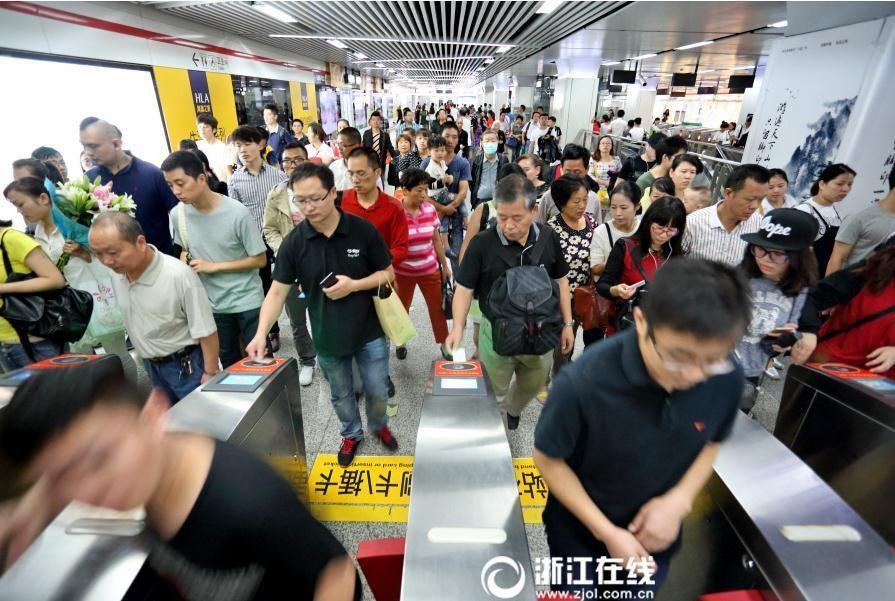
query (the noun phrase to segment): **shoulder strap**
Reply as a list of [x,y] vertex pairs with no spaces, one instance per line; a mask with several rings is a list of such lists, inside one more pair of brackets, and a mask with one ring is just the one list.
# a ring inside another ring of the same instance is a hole
[[631,263],[638,271],[645,280],[649,279],[648,278],[643,269],[640,261],[637,260],[632,254],[634,249],[633,244],[628,238],[625,238],[623,242],[625,246],[629,256],[631,257]]
[[185,207],[185,203],[181,202],[178,205],[178,229],[184,251],[189,252],[188,231],[186,220]]
[[610,222],[608,222],[604,224],[606,228],[610,248],[614,245],[611,229],[609,223]]
[[894,312],[895,312],[895,305],[893,305],[864,317],[845,327],[826,333],[818,338],[819,342],[825,341],[862,326]]
[[815,213],[818,218],[823,223],[826,228],[829,228],[829,224],[820,213],[813,205],[809,203],[809,207],[811,211]]
[[545,225],[545,226],[534,224],[537,229],[538,227],[538,239],[530,251],[529,258],[532,265],[537,265],[549,241],[553,229]]
[[4,236],[8,233],[9,229],[6,229],[0,237],[0,250],[2,253],[3,264],[7,275],[7,279],[12,275],[13,271],[12,265],[7,252],[3,243]]

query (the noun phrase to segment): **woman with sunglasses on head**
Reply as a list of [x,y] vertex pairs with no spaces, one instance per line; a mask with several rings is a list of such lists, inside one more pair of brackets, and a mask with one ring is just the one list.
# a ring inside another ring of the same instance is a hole
[[664,196],[653,203],[643,216],[636,233],[629,238],[619,239],[614,245],[596,287],[598,293],[605,298],[617,301],[606,333],[608,337],[619,329],[619,305],[634,298],[648,283],[659,269],[673,257],[683,256],[681,245],[686,224],[686,212],[682,202],[678,199],[670,196]]
[[763,219],[758,232],[740,236],[748,244],[741,267],[749,279],[753,308],[751,321],[744,336],[737,346],[736,353],[743,367],[748,384],[744,392],[741,408],[746,411],[751,409],[757,397],[761,377],[766,370],[771,377],[780,377],[767,365],[771,359],[793,345],[796,339],[797,323],[809,290],[817,281],[817,263],[811,247],[817,231],[817,222],[804,212],[789,208],[771,210]]

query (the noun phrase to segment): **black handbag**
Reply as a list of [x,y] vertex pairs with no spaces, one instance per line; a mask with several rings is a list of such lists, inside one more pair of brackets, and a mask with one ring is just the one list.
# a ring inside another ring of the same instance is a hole
[[[28,336],[33,336],[57,342],[61,350],[65,343],[79,341],[83,336],[89,323],[93,307],[93,297],[90,293],[74,289],[67,285],[61,289],[35,293],[15,293],[2,295],[3,304],[0,308],[0,316],[7,320],[16,332],[25,351],[31,360],[36,359]],[[0,250],[7,276],[7,283],[29,280],[37,277],[34,273],[22,274],[14,272],[3,241],[6,231],[0,238]]]
[[453,320],[452,310],[452,306],[454,295],[454,290],[453,283],[448,279],[444,279],[443,274],[443,269],[439,263],[439,273],[442,274],[441,297],[442,310],[446,320]]

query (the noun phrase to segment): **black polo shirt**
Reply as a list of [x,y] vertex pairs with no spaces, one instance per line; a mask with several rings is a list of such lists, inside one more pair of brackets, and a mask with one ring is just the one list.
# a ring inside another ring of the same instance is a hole
[[[554,381],[535,430],[535,446],[549,457],[565,459],[597,506],[616,526],[626,528],[642,506],[652,498],[663,494],[678,483],[707,443],[721,441],[729,435],[736,416],[743,384],[743,374],[739,365],[733,373],[713,377],[689,389],[668,393],[650,378],[642,358],[634,328],[587,348],[578,360],[564,367]],[[587,530],[551,493],[542,518],[546,525],[562,532],[588,534]]]
[[375,227],[368,220],[340,212],[340,221],[332,236],[328,238],[313,228],[308,220],[304,220],[285,237],[277,255],[273,278],[284,284],[300,284],[308,299],[308,307],[314,342],[318,353],[333,357],[342,357],[353,354],[365,344],[384,335],[372,303],[375,290],[356,292],[338,300],[332,301],[323,293],[320,283],[327,274],[345,275],[353,279],[362,279],[378,271],[387,269],[391,263],[391,254]]
[[537,263],[546,269],[552,279],[558,279],[567,275],[569,271],[557,236],[551,227],[533,225],[525,246],[517,242],[508,240],[498,227],[491,228],[476,235],[470,242],[455,278],[457,283],[474,291],[484,315],[490,319],[487,299],[494,282],[511,267],[506,260],[501,255],[508,252],[515,256],[517,265],[531,265],[530,253],[540,236],[550,237]]

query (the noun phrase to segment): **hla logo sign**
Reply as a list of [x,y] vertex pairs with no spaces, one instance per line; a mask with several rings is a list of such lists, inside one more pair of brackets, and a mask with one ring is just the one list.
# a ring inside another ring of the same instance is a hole
[[767,216],[762,219],[759,229],[766,231],[768,233],[767,238],[770,239],[775,235],[779,235],[788,237],[791,232],[791,228],[782,226],[773,222],[771,216]]
[[[481,574],[481,583],[483,588],[488,595],[501,599],[510,599],[516,597],[524,589],[526,576],[521,563],[507,556],[498,556],[489,560],[483,567]],[[509,566],[516,575],[516,582],[512,586],[506,587],[500,585],[496,582],[497,576],[505,569],[501,566]]]

